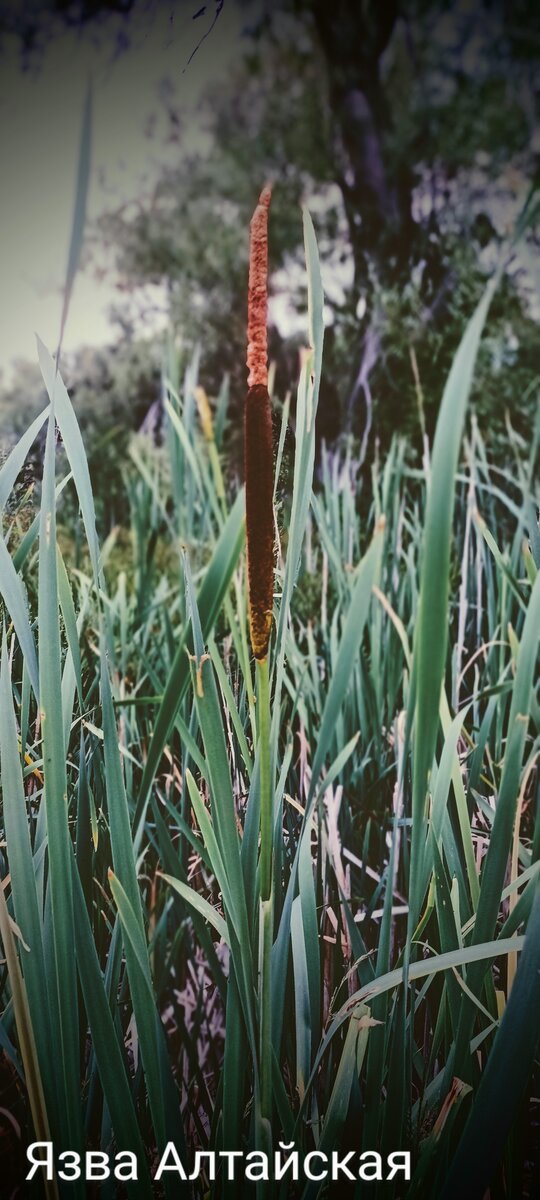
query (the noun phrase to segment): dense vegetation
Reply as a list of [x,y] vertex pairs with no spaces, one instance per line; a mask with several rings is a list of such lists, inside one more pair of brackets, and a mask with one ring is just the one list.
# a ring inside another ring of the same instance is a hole
[[[149,1196],[152,1164],[171,1138],[188,1168],[196,1149],[276,1148],[279,1140],[308,1152],[412,1149],[413,1183],[381,1185],[383,1194],[416,1196],[501,1195],[535,1194],[537,1062],[540,892],[540,825],[534,801],[540,725],[534,678],[540,622],[540,544],[532,492],[539,429],[531,429],[528,445],[508,426],[508,465],[492,469],[475,421],[465,424],[465,408],[492,287],[470,320],[447,382],[433,446],[426,442],[422,470],[410,469],[399,437],[372,470],[369,489],[350,448],[323,451],[320,483],[313,492],[316,406],[322,367],[322,293],[313,227],[305,215],[311,319],[296,408],[292,479],[278,503],[279,554],[270,665],[273,876],[271,1030],[260,1031],[266,1006],[259,987],[259,922],[266,923],[258,860],[262,712],[255,701],[246,616],[243,490],[224,488],[221,458],[226,425],[224,398],[210,419],[193,363],[182,368],[172,348],[165,369],[164,441],[138,436],[126,477],[131,513],[131,567],[117,572],[115,533],[99,546],[87,459],[68,395],[48,351],[40,346],[40,365],[51,403],[17,445],[0,473],[1,498],[5,506],[39,427],[48,422],[40,511],[30,523],[24,502],[9,513],[1,553],[5,615],[0,684],[0,735],[6,882],[0,898],[0,922],[6,962],[3,978],[4,1103],[21,1126],[21,1149],[35,1134],[63,1148],[131,1148],[139,1154],[140,1177],[129,1193]],[[57,541],[55,423],[59,426],[80,506],[82,569],[63,557]],[[324,1187],[302,1179],[276,1185],[276,1194],[316,1196]],[[276,467],[278,489],[290,407],[273,398],[281,420]],[[271,1078],[271,1135],[260,1117],[260,1078]],[[228,1183],[221,1170],[212,1194],[249,1194],[253,1184]],[[169,546],[166,567],[155,556],[163,541]]]

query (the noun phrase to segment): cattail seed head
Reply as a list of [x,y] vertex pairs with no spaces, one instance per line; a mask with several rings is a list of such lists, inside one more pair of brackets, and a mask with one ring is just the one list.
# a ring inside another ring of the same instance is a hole
[[246,536],[247,540],[250,637],[254,655],[258,660],[267,657],[271,629],[274,576],[273,447],[271,404],[268,391],[267,350],[267,273],[268,269],[267,230],[270,189],[264,187],[251,222],[248,310],[248,339],[247,362],[249,373],[245,417]]
[[271,195],[271,188],[267,185],[262,191],[250,224],[250,253],[248,295],[248,347],[247,351],[248,387],[259,385],[267,386],[268,379],[267,360],[267,287],[268,265],[268,211]]

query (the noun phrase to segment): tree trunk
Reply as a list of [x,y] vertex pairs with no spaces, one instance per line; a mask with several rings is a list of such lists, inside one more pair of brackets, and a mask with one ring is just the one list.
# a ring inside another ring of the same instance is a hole
[[414,227],[411,214],[412,178],[408,171],[400,179],[390,177],[385,159],[385,135],[392,124],[380,76],[380,61],[393,33],[398,14],[398,0],[388,0],[383,4],[372,2],[368,5],[342,0],[329,4],[327,0],[308,0],[304,7],[311,12],[328,70],[329,94],[336,140],[336,161],[339,165],[338,183],[342,191],[349,228],[355,268],[353,303],[368,285],[368,264],[374,264],[378,274],[384,275],[385,264],[392,258],[393,272],[406,262]]

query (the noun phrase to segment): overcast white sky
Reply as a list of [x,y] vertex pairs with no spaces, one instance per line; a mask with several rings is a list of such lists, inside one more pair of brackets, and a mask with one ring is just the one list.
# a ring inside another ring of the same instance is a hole
[[[111,206],[139,195],[167,151],[156,138],[148,142],[143,132],[149,118],[160,113],[158,89],[165,76],[172,82],[180,110],[195,108],[207,84],[229,65],[241,39],[241,14],[236,4],[225,5],[215,27],[185,71],[187,60],[209,24],[215,5],[207,5],[208,17],[191,19],[199,5],[188,0],[172,6],[174,20],[161,4],[149,23],[135,27],[129,49],[113,58],[115,22],[96,45],[87,32],[82,40],[74,31],[66,31],[48,47],[37,71],[23,74],[16,54],[2,64],[0,88],[0,250],[1,276],[0,327],[0,370],[7,381],[14,358],[35,359],[35,331],[52,350],[57,343],[61,306],[61,293],[69,241],[82,108],[88,74],[92,73],[94,93],[94,133],[89,215],[92,219]],[[65,349],[106,341],[112,334],[106,311],[116,297],[112,278],[97,282],[87,270],[76,282],[65,337]],[[199,136],[195,111],[189,123],[192,138]]]

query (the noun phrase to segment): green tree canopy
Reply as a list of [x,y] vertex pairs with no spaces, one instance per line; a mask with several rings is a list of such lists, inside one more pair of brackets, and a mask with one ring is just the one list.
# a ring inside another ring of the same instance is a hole
[[[118,268],[129,285],[163,281],[169,290],[172,319],[188,341],[203,343],[203,367],[213,386],[225,368],[233,374],[233,394],[243,390],[248,222],[263,181],[272,180],[271,249],[275,319],[294,303],[302,305],[299,201],[306,198],[313,210],[324,261],[329,321],[332,325],[326,372],[330,398],[341,397],[340,425],[365,432],[367,400],[379,432],[418,428],[416,388],[410,353],[414,352],[429,425],[438,405],[444,376],[462,328],[533,180],[537,145],[533,80],[538,61],[539,16],[533,5],[396,2],[382,6],[296,0],[263,6],[244,4],[246,33],[231,71],[202,101],[200,145],[183,152],[195,116],[176,110],[173,89],[168,98],[170,161],[144,210],[112,213],[102,223],[102,232],[116,246]],[[504,412],[530,383],[536,327],[522,263],[515,263],[493,312],[477,392],[477,409],[492,431],[503,427]],[[288,352],[298,340],[273,339],[285,387],[295,369]],[[215,53],[219,57],[219,27],[215,33]],[[532,234],[530,255],[538,246]]]

